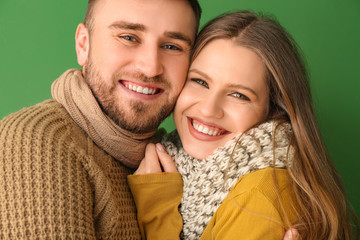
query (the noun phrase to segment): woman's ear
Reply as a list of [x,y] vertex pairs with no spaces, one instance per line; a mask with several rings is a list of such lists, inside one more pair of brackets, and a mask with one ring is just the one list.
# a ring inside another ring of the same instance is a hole
[[75,45],[76,49],[77,57],[78,64],[84,67],[87,63],[88,56],[89,52],[89,32],[85,25],[82,23],[80,23],[77,28],[75,36]]

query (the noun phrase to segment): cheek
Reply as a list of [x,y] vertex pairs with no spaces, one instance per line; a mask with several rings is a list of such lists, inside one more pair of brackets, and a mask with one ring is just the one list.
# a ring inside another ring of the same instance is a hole
[[265,120],[269,117],[270,107],[270,96],[269,89],[266,84],[266,86],[262,87],[265,89],[263,93],[262,94],[264,97],[261,102],[260,105],[259,110],[261,113],[262,119],[260,120]]
[[106,72],[113,73],[119,70],[119,68],[131,59],[135,55],[128,49],[115,42],[109,41],[102,39],[97,42],[98,44],[94,45],[93,52],[93,60],[96,61],[102,72]]
[[163,59],[164,68],[166,69],[167,77],[172,83],[173,87],[175,87],[178,92],[179,93],[183,87],[187,77],[187,73],[189,65],[189,62],[188,57],[183,57],[179,58],[176,58],[172,60]]
[[179,128],[181,124],[179,123],[181,123],[181,119],[184,108],[183,107],[183,101],[182,94],[180,94],[179,98],[177,100],[174,110],[173,114],[174,122],[176,126],[176,128]]
[[[249,107],[245,106],[247,107],[237,108],[232,108],[232,111],[228,111],[228,113],[229,119],[232,123],[234,127],[234,133],[239,134],[245,131],[264,120],[265,120],[266,116],[266,113],[265,108],[259,108]],[[233,110],[236,109],[235,111]]]
[[179,111],[179,108],[177,107],[176,106],[173,113],[173,117],[176,129],[179,131],[180,131],[181,127],[181,123],[180,125],[181,119],[181,115]]
[[178,99],[177,100],[174,111],[174,121],[177,128],[181,128],[182,120],[185,115],[187,110],[190,109],[193,104],[194,98],[192,94],[185,85],[184,89],[183,90],[180,94]]
[[269,118],[270,106],[270,100],[269,98],[265,101],[263,109],[263,120],[267,119]]
[[180,94],[177,101],[175,109],[179,112],[181,111],[182,112],[188,109],[197,102],[196,97],[197,96],[193,89],[187,84],[186,83]]

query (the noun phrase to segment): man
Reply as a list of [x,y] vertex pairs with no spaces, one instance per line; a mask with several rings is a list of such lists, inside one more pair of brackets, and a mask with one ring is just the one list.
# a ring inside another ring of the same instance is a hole
[[0,123],[0,239],[140,239],[135,206],[125,177],[132,173],[144,156],[144,149],[147,143],[155,140],[154,135],[159,124],[171,113],[176,99],[185,81],[192,46],[195,39],[201,10],[196,0],[90,0],[84,23],[79,25],[76,32],[76,48],[78,63],[82,66],[82,70],[68,70],[53,83],[52,90],[53,100],[49,100],[5,117]]

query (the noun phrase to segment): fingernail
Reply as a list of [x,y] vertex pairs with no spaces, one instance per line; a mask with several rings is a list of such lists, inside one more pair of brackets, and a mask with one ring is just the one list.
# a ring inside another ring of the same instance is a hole
[[297,230],[292,228],[293,229],[289,229],[286,234],[286,238],[289,239],[296,239],[298,238],[298,234]]
[[162,144],[161,143],[157,143],[156,146],[157,149],[162,152],[165,151],[165,150]]
[[286,240],[287,239],[294,239],[292,238],[293,236],[293,235],[291,231],[288,231],[285,235]]

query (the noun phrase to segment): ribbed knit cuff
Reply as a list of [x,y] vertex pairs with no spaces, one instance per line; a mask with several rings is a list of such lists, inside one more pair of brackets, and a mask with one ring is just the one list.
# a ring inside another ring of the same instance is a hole
[[177,182],[182,184],[182,180],[181,176],[179,172],[164,172],[160,173],[155,173],[139,175],[128,175],[127,177],[129,185],[151,184],[160,184],[172,182],[173,183],[177,183]]

